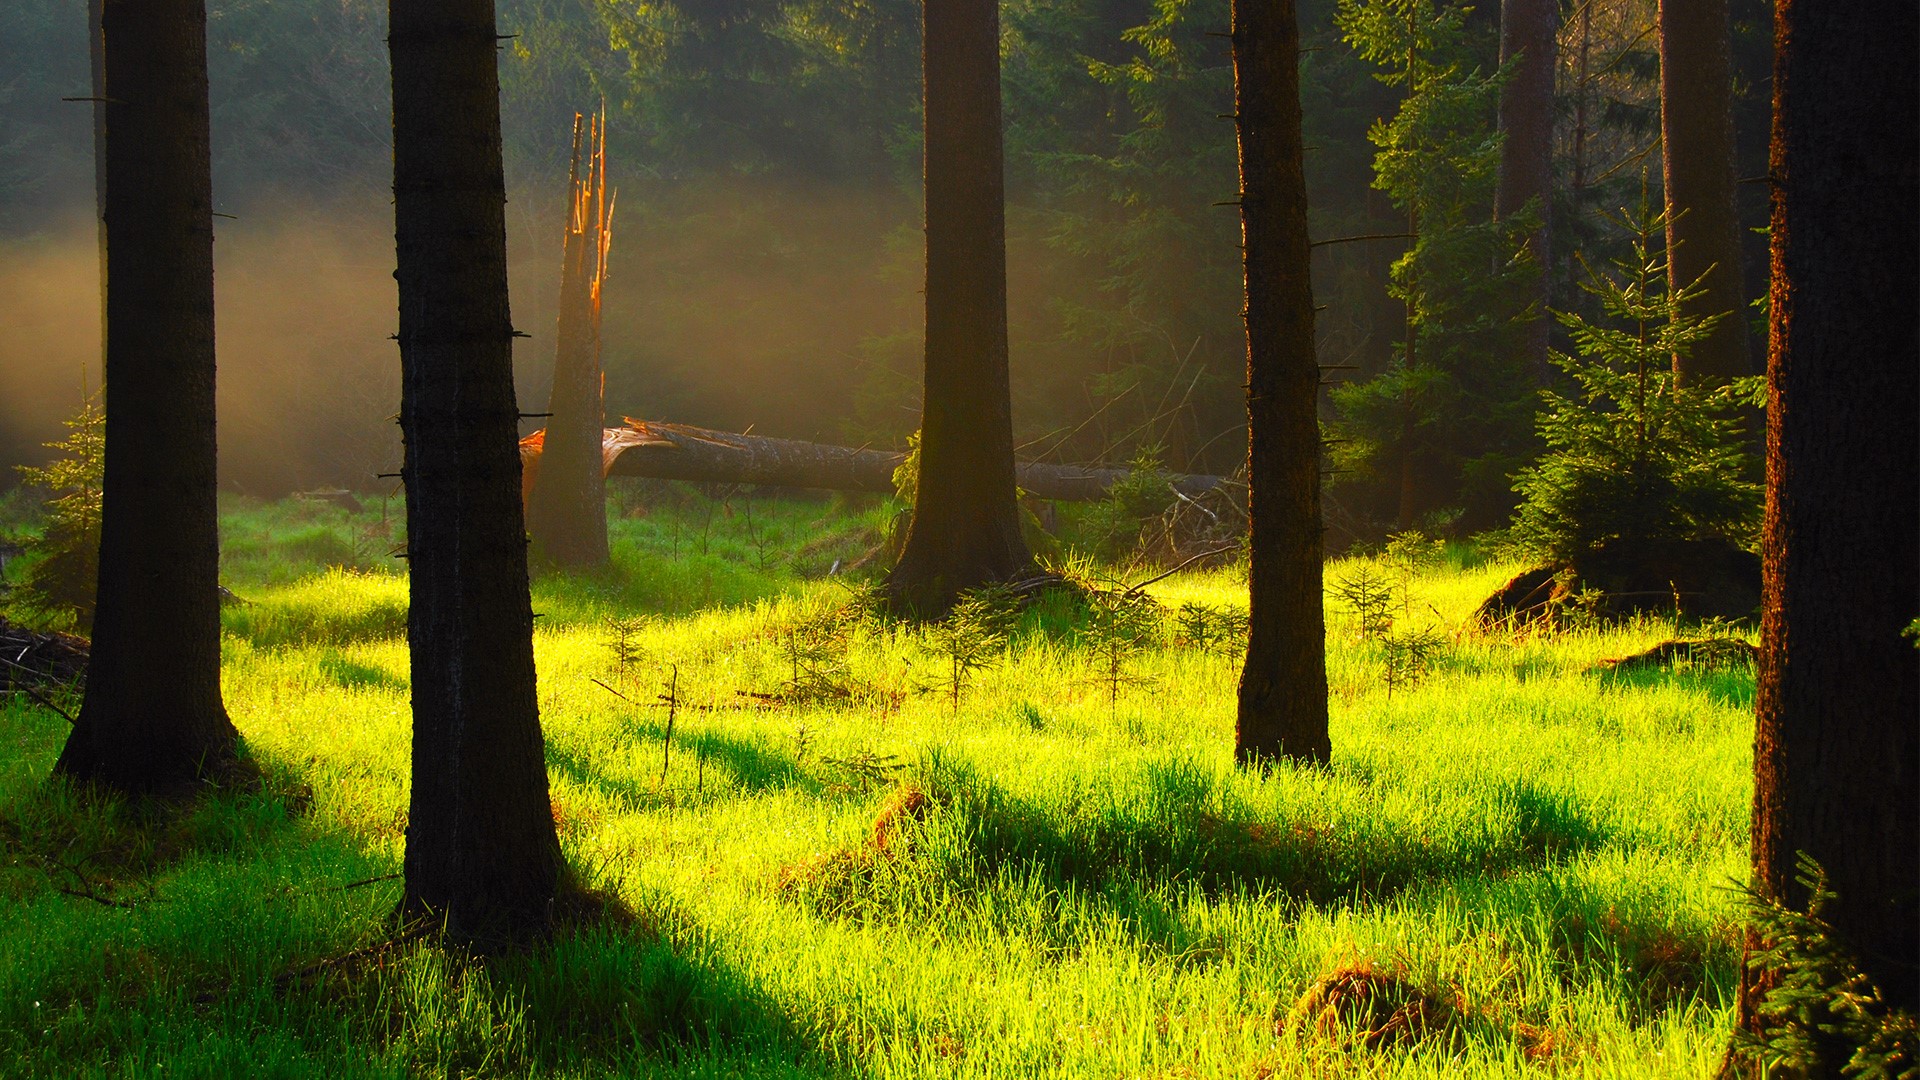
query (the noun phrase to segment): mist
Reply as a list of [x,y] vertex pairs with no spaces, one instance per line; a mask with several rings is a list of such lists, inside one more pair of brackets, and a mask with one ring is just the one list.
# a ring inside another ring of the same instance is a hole
[[[881,359],[918,355],[918,247],[900,253],[870,203],[829,195],[710,191],[671,194],[668,214],[627,213],[617,220],[603,329],[610,420],[629,415],[810,437],[842,438],[850,400]],[[384,206],[279,206],[265,199],[238,219],[216,222],[216,301],[220,470],[222,489],[266,498],[324,485],[370,490],[399,466],[399,367],[390,211]],[[9,463],[37,462],[86,393],[101,386],[97,241],[89,215],[71,212],[41,234],[0,245],[0,295],[6,296],[0,351],[0,452]],[[516,383],[523,412],[544,412],[551,375],[559,272],[560,224],[528,198],[511,202],[510,286],[515,325],[530,337],[515,341]],[[917,397],[917,386],[881,374],[878,384]],[[914,418],[895,408],[906,431]]]

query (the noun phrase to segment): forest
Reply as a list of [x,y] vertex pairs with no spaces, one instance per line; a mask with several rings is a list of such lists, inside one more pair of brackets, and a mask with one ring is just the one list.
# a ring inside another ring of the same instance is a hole
[[945,0],[7,0],[0,33],[0,1077],[1542,1077],[1920,1080],[1920,6],[1897,0]]

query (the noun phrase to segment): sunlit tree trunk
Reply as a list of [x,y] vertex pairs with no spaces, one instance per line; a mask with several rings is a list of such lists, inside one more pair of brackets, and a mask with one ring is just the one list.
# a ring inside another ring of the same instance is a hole
[[224,709],[219,680],[220,643],[216,482],[214,307],[208,89],[204,0],[106,0],[103,9],[102,93],[107,100],[104,179],[106,250],[105,448],[100,566],[89,675],[80,715],[55,768],[59,773],[133,792],[180,793],[236,756],[237,734]]
[[1250,558],[1250,639],[1239,688],[1236,759],[1245,764],[1280,758],[1323,763],[1330,758],[1322,585],[1322,533],[1320,503],[1320,439],[1316,412],[1319,378],[1314,336],[1297,57],[1299,42],[1294,0],[1233,0],[1232,37],[1241,186],[1248,363]]
[[576,113],[569,184],[568,217],[563,236],[563,258],[554,373],[542,448],[527,505],[528,528],[536,559],[567,568],[594,568],[609,562],[603,455],[604,408],[600,332],[602,287],[610,238],[611,208],[607,194],[604,115],[589,120]]
[[1504,221],[1532,204],[1541,224],[1526,237],[1526,246],[1538,271],[1530,290],[1535,314],[1525,325],[1522,348],[1527,366],[1541,384],[1549,378],[1547,313],[1551,269],[1549,245],[1552,192],[1551,148],[1553,127],[1556,32],[1559,16],[1557,0],[1504,0],[1502,7],[1500,61],[1503,66],[1519,58],[1512,78],[1501,88],[1498,110],[1498,127],[1504,138],[1496,187],[1495,217]]
[[[1839,5],[1813,0],[1780,0],[1777,8],[1772,149],[1771,299],[1764,602],[1755,748],[1752,868],[1758,889],[1804,911],[1806,892],[1795,880],[1796,854],[1803,851],[1824,865],[1838,898],[1827,916],[1893,1005],[1920,1012],[1920,655],[1901,631],[1920,611],[1920,275],[1920,85],[1913,54],[1920,21],[1910,0]],[[1741,995],[1744,1023],[1753,1026],[1752,1006],[1766,986],[1749,978]],[[1844,1060],[1829,1052],[1821,1075],[1837,1077]]]
[[1018,576],[1030,565],[1016,506],[1007,339],[1004,204],[998,16],[995,0],[924,0],[925,195],[926,209],[925,372],[917,496],[901,557],[887,586],[899,606],[922,615],[942,612],[965,589]]
[[1705,290],[1684,309],[1698,316],[1726,315],[1706,338],[1675,359],[1675,373],[1681,381],[1719,381],[1753,372],[1747,340],[1736,195],[1730,30],[1726,0],[1660,0],[1661,109],[1669,271],[1675,290],[1700,281]]
[[412,780],[401,914],[441,920],[455,938],[478,940],[530,931],[547,923],[562,862],[551,813],[537,705],[511,350],[495,26],[492,0],[390,0],[394,182],[410,592],[409,634],[413,709]]

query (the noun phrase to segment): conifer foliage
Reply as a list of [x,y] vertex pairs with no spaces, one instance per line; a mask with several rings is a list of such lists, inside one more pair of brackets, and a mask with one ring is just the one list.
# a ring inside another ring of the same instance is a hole
[[43,505],[46,522],[41,534],[26,545],[32,558],[10,600],[50,622],[69,623],[76,632],[87,633],[92,626],[99,555],[104,449],[104,414],[95,395],[84,402],[80,411],[65,422],[69,436],[46,446],[60,454],[43,467],[17,466],[24,481],[49,493]]
[[1537,429],[1549,452],[1517,476],[1515,489],[1523,498],[1515,523],[1516,538],[1550,559],[1567,559],[1613,539],[1680,540],[1722,538],[1747,547],[1755,537],[1762,494],[1750,471],[1738,410],[1764,392],[1758,377],[1707,387],[1679,384],[1671,362],[1709,336],[1720,317],[1689,314],[1686,307],[1697,295],[1697,284],[1672,292],[1661,244],[1665,216],[1644,209],[1620,220],[1635,236],[1631,256],[1616,263],[1614,273],[1593,273],[1588,287],[1610,319],[1602,326],[1573,313],[1559,315],[1580,355],[1554,354],[1554,363],[1578,385],[1577,396],[1545,390]]

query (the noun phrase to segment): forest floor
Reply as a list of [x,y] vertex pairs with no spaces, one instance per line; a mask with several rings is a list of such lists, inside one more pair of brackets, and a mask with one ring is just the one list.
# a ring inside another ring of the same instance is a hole
[[[17,696],[0,705],[0,1074],[9,1076],[1332,1077],[1706,1077],[1718,1060],[1729,1024],[1748,836],[1752,671],[1688,668],[1600,674],[1592,665],[1675,635],[1670,622],[1532,635],[1464,630],[1475,604],[1516,570],[1456,545],[1412,574],[1373,560],[1334,560],[1330,584],[1370,567],[1408,593],[1392,607],[1401,627],[1434,631],[1413,669],[1398,644],[1364,639],[1340,598],[1328,598],[1333,766],[1252,776],[1232,767],[1236,650],[1198,633],[1199,609],[1245,611],[1245,581],[1235,569],[1182,572],[1150,588],[1167,612],[1156,639],[1105,667],[1085,642],[1084,610],[1041,603],[956,697],[935,634],[844,612],[857,591],[826,572],[870,543],[883,511],[737,496],[724,507],[684,494],[615,518],[616,569],[600,578],[535,582],[536,652],[556,825],[571,865],[632,908],[631,923],[572,931],[528,952],[482,961],[392,936],[410,762],[405,592],[380,515],[294,501],[226,508],[223,581],[246,602],[225,609],[225,700],[266,780],[263,791],[210,794],[186,813],[162,813],[85,798],[46,779],[68,728],[58,713]],[[668,762],[666,709],[648,706],[669,682],[678,697]]]

